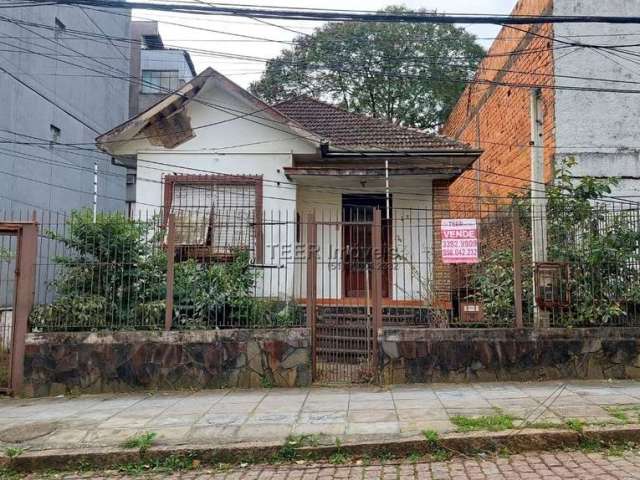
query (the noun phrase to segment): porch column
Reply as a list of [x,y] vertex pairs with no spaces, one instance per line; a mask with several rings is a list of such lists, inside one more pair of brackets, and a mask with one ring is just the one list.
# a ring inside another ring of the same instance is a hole
[[447,310],[451,310],[452,306],[451,289],[451,277],[450,266],[443,263],[441,251],[441,219],[449,217],[449,192],[450,180],[433,180],[432,186],[433,224],[433,292],[435,306]]

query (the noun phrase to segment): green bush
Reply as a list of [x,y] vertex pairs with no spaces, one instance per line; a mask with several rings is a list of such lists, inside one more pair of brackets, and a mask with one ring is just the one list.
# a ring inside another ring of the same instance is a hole
[[32,328],[46,330],[71,328],[79,330],[107,328],[112,327],[123,328],[136,323],[137,306],[139,301],[139,275],[151,253],[153,242],[149,240],[152,232],[150,223],[133,222],[119,213],[102,213],[97,215],[94,223],[92,210],[73,211],[67,222],[64,236],[54,232],[46,232],[49,238],[62,244],[71,254],[55,257],[52,261],[57,265],[55,281],[51,282],[57,296],[53,303],[35,308],[31,316]]
[[[161,229],[153,230],[154,224],[135,222],[118,213],[99,213],[94,224],[92,211],[84,210],[71,213],[64,236],[49,232],[48,237],[63,244],[70,254],[53,259],[59,268],[58,275],[52,283],[56,296],[52,304],[35,307],[29,319],[34,330],[59,330],[130,329],[134,328],[163,329],[166,306],[166,290],[167,258],[160,241],[165,235]],[[253,298],[257,275],[247,251],[237,251],[230,262],[212,263],[199,263],[192,259],[176,262],[174,273],[174,328],[186,329],[214,327],[245,327],[292,326],[300,322],[302,313],[299,307],[281,302]]]
[[548,189],[548,256],[551,261],[568,262],[571,268],[569,288],[572,300],[570,308],[563,311],[561,317],[566,324],[594,324],[607,323],[627,316],[640,301],[640,227],[637,209],[629,210],[620,209],[614,210],[604,200],[619,180],[610,178],[605,179],[583,178],[576,184],[569,171],[575,164],[574,159],[567,159],[559,168],[554,185]]
[[[605,199],[618,179],[598,179],[583,177],[577,182],[570,173],[575,161],[569,157],[560,164],[553,184],[547,187],[547,257],[549,262],[567,262],[570,269],[568,288],[572,305],[553,312],[554,320],[566,325],[603,324],[628,317],[640,302],[640,224],[637,210],[612,209]],[[492,251],[481,263],[471,281],[476,292],[472,298],[482,301],[485,318],[490,322],[509,322],[513,317],[514,307],[512,253],[511,249]],[[531,253],[531,242],[525,242],[522,248],[523,313],[529,319],[533,308]],[[521,229],[526,232],[530,230],[529,199],[524,195],[514,201],[520,212]]]

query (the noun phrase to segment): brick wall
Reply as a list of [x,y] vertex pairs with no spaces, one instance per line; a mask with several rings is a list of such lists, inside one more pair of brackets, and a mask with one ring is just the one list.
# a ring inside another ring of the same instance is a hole
[[442,308],[451,309],[451,285],[450,266],[442,263],[441,244],[441,220],[444,218],[450,218],[448,192],[451,184],[450,180],[434,180],[432,185],[433,205],[433,247],[434,254],[433,271],[435,303]]
[[[553,85],[554,45],[549,37],[553,37],[553,25],[516,25],[517,29],[530,30],[535,34],[529,35],[510,27],[503,27],[482,63],[475,77],[478,81],[469,85],[462,95],[443,128],[442,133],[484,150],[483,154],[473,165],[473,169],[466,172],[453,183],[450,189],[452,210],[459,216],[486,210],[486,203],[505,202],[510,201],[506,199],[479,199],[474,197],[502,197],[512,193],[523,193],[522,186],[528,186],[528,181],[514,178],[530,179],[530,88],[517,87],[513,84],[540,85]],[[554,91],[546,87],[542,92],[545,171],[545,179],[549,180],[552,175],[552,161],[554,153]],[[552,14],[552,0],[519,0],[512,13],[521,15],[532,14]],[[563,48],[555,53],[563,56]],[[499,176],[486,172],[498,172]]]

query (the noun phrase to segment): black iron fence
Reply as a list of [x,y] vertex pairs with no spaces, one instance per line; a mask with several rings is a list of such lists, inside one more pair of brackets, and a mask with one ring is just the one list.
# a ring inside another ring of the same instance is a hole
[[[257,216],[250,209],[229,207],[215,213],[186,207],[131,220],[118,213],[97,213],[86,210],[70,213],[43,212],[36,215],[39,229],[34,306],[28,321],[31,331],[137,330],[286,327],[305,326],[315,319],[329,324],[368,322],[374,327],[374,308],[379,304],[382,325],[446,328],[598,326],[634,326],[640,324],[640,208],[635,204],[604,202],[565,206],[547,205],[538,213],[529,203],[520,201],[470,213],[379,206],[380,224],[376,227],[373,207],[358,205],[312,211],[265,212]],[[476,258],[468,263],[449,263],[443,252],[443,218],[475,220]],[[1,323],[11,317],[12,300],[11,252],[0,250],[0,277]],[[6,222],[32,217],[31,213],[3,215]],[[373,348],[366,341],[361,348]]]

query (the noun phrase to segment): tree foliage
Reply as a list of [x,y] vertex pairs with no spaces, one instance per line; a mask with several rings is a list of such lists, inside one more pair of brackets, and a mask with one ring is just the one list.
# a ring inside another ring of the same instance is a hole
[[[555,323],[574,326],[599,325],[631,319],[640,304],[640,219],[637,208],[614,208],[605,198],[619,181],[615,178],[598,178],[586,177],[576,180],[570,172],[576,161],[570,157],[559,164],[554,181],[547,189],[547,261],[568,263],[570,271],[567,289],[571,298],[570,307],[557,308],[551,312]],[[472,297],[482,302],[486,321],[497,323],[510,323],[514,310],[514,285],[511,249],[494,251],[481,263],[472,280],[476,292]],[[530,240],[522,245],[523,310],[529,319],[533,308],[531,256],[531,245]],[[531,220],[527,196],[515,199],[520,211],[521,229],[530,234]]]
[[[484,54],[482,47],[476,43],[475,37],[461,28],[443,24],[389,23],[362,23],[345,22],[327,24],[308,36],[302,35],[296,38],[293,46],[268,62],[262,78],[249,87],[253,93],[269,102],[281,101],[296,95],[305,94],[336,103],[353,112],[364,113],[402,125],[430,129],[434,128],[445,120]],[[385,12],[403,13],[407,10],[403,7],[388,7]]]

